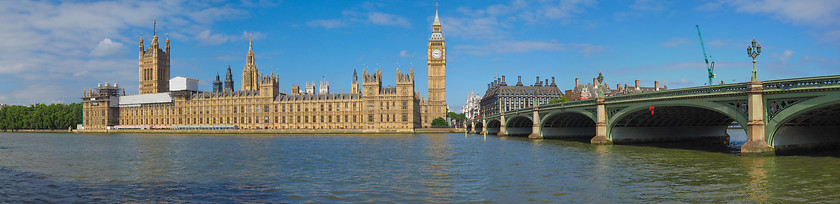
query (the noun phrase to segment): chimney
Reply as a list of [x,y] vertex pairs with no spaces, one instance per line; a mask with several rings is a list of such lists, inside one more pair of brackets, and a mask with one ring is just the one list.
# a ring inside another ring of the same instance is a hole
[[505,77],[503,74],[502,79],[503,84],[505,81]]
[[545,80],[544,86],[545,84],[545,86],[549,85],[548,81],[550,80],[546,79]]
[[536,81],[535,85],[539,84],[540,82],[539,76],[536,76]]
[[575,78],[575,87],[578,87],[579,85],[579,78]]
[[659,81],[655,81],[655,90],[658,91],[659,91]]
[[556,86],[555,81],[555,77],[551,77],[551,86]]
[[635,80],[635,89],[638,90],[639,90],[640,86],[640,81],[639,80]]
[[617,88],[619,92],[622,92],[623,90],[621,85],[623,84],[617,84]]

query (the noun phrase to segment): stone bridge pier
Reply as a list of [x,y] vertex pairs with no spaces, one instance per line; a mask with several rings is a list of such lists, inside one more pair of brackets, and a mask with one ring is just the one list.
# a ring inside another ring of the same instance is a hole
[[748,95],[748,121],[746,131],[747,129],[747,142],[741,146],[741,154],[758,154],[771,153],[775,150],[765,141],[765,125],[764,120],[765,116],[764,113],[763,86],[761,81],[752,81],[748,83],[747,93]]
[[533,122],[532,126],[532,130],[530,135],[528,135],[528,138],[535,139],[542,139],[543,137],[541,134],[542,130],[541,132],[539,109],[540,108],[536,107],[533,110],[532,122]]
[[505,114],[501,114],[500,119],[501,123],[499,127],[499,132],[498,130],[497,136],[506,136],[506,119]]
[[597,117],[596,126],[596,133],[594,137],[589,141],[593,144],[612,144],[612,142],[607,136],[607,118],[604,98],[600,97],[596,99],[596,119]]

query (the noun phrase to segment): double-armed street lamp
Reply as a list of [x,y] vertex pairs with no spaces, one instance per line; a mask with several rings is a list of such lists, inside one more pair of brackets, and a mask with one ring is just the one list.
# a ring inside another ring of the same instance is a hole
[[751,43],[752,44],[747,46],[747,52],[748,56],[752,58],[753,66],[752,77],[751,81],[757,81],[757,73],[755,65],[757,56],[759,56],[761,52],[761,47],[759,43],[758,44],[754,38]]

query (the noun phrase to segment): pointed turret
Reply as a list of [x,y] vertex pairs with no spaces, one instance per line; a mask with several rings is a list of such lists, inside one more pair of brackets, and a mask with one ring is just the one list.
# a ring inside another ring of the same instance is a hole
[[140,94],[169,92],[170,66],[169,43],[168,38],[167,38],[165,50],[160,49],[158,38],[156,34],[156,18],[154,24],[154,34],[149,48],[145,48],[144,44],[144,40],[141,33],[138,49],[139,53],[138,60],[138,85]]
[[[442,32],[441,29],[441,23],[438,16],[438,12],[437,3],[436,6],[434,21],[432,26],[433,30],[433,34],[434,33],[440,34]],[[437,36],[433,35],[432,37],[438,37],[442,38],[442,36]]]
[[223,92],[222,82],[220,80],[220,76],[217,72],[216,79],[213,83],[213,87],[212,92],[215,93]]
[[355,69],[354,68],[353,76],[351,82],[351,94],[356,94],[360,93],[359,86],[357,78],[357,73]]
[[[159,44],[157,35],[156,34],[156,17],[154,20],[153,30],[153,38],[151,43],[150,46],[154,48],[159,48]],[[158,49],[153,49],[156,50]]]
[[227,69],[226,78],[224,86],[224,92],[233,92],[234,90],[234,83],[232,79],[232,75],[230,65]]
[[249,35],[249,48],[246,60],[246,64],[254,64],[255,62],[253,48],[252,39]]
[[146,50],[144,48],[144,41],[142,36],[142,32],[140,33],[139,46],[139,50],[142,54],[142,51]]
[[245,91],[254,91],[259,90],[259,79],[261,75],[259,72],[255,63],[255,58],[253,50],[252,38],[249,37],[249,49],[246,58],[246,62],[245,66],[243,70],[243,76],[242,74],[243,79],[242,90]]
[[170,42],[168,36],[168,32],[166,35],[165,48],[165,50],[168,54],[170,51]]
[[436,4],[436,8],[434,20],[433,25],[433,26],[437,25],[435,26],[439,26],[441,25],[439,20],[438,13],[437,2]]

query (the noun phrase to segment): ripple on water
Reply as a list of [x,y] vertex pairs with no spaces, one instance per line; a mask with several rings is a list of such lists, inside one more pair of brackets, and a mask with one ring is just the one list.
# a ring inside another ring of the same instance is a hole
[[319,136],[314,135],[266,137],[199,135],[129,135],[41,134],[19,135],[0,135],[5,146],[15,148],[0,154],[0,203],[43,202],[72,203],[118,203],[131,202],[148,203],[193,202],[197,203],[282,202],[396,202],[407,203],[494,202],[509,203],[534,202],[600,203],[697,202],[837,202],[840,195],[833,193],[840,190],[840,160],[836,157],[796,157],[748,158],[729,153],[689,150],[671,146],[594,146],[587,143],[547,140],[529,140],[521,138],[471,137],[455,134],[400,136],[355,136],[351,135]]

